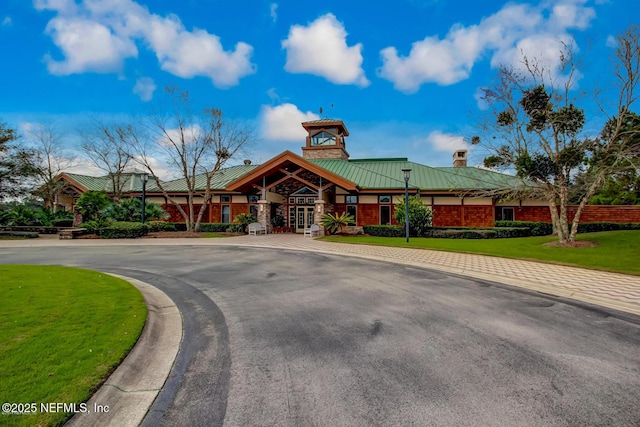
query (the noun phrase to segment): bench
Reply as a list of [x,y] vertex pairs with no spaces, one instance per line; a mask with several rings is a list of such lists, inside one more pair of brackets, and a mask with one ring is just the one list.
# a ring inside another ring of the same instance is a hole
[[318,224],[313,224],[309,227],[304,229],[304,237],[312,237],[317,236],[319,235],[320,227]]
[[267,234],[267,232],[266,228],[261,225],[262,224],[255,222],[257,223],[252,223],[248,225],[248,234],[251,235],[263,234]]
[[59,235],[59,239],[74,239],[78,236],[86,234],[88,230],[83,228],[72,228],[68,229],[60,230]]

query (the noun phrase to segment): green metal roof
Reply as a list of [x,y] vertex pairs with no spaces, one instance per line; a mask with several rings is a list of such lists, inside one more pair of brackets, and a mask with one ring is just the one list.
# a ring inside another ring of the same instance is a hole
[[[104,191],[109,192],[113,191],[113,185],[109,176],[95,177],[70,173],[65,173],[65,175],[74,180],[91,191]],[[142,189],[142,173],[124,173],[120,176],[123,181],[123,192],[140,192]],[[151,181],[148,182],[147,188],[151,187]],[[153,185],[155,188],[155,183]]]
[[[346,161],[338,159],[315,159],[310,162],[355,184],[361,189],[376,190],[396,190],[405,188],[403,169],[408,168],[412,170],[409,185],[412,189],[418,188],[424,191],[454,191],[493,190],[518,187],[523,187],[524,182],[516,177],[488,170],[471,167],[432,167],[409,161],[405,158],[355,159]],[[239,165],[221,169],[213,178],[211,189],[215,191],[224,191],[229,183],[260,167],[260,165]],[[112,185],[108,176],[94,177],[68,173],[67,175],[88,189],[96,191],[111,191]],[[140,174],[125,174],[125,192],[140,192],[142,188]],[[171,193],[187,192],[186,181],[182,178],[162,183],[165,190]],[[205,191],[206,177],[202,174],[196,177],[196,191]],[[146,188],[148,192],[160,191],[153,180],[149,180]]]
[[[211,184],[211,190],[224,191],[228,183],[235,180],[248,173],[261,165],[238,165],[221,169],[214,177]],[[163,182],[163,186],[167,192],[187,192],[187,186],[184,178],[180,178],[172,181]],[[196,191],[205,191],[206,179],[204,174],[196,175]],[[148,185],[147,190],[151,192],[159,190],[154,182],[153,185]]]
[[361,189],[403,189],[405,185],[402,169],[408,168],[412,170],[409,184],[410,188],[418,188],[422,190],[483,190],[522,186],[523,181],[515,177],[488,170],[470,167],[432,167],[408,161],[405,157],[391,159],[357,159],[346,161],[338,159],[323,159],[311,160],[309,161],[354,183]]

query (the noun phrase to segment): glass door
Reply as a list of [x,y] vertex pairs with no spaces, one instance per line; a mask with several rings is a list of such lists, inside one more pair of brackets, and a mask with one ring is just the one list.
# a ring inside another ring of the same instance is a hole
[[296,206],[296,232],[302,233],[304,230],[304,228],[308,228],[313,223],[314,217],[314,208],[306,206]]

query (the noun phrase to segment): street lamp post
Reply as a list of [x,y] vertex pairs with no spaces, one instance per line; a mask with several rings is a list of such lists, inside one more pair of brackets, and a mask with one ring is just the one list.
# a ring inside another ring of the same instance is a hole
[[409,243],[409,203],[408,184],[409,182],[411,169],[402,169],[404,174],[405,186],[405,224],[406,242]]
[[142,183],[142,208],[141,219],[143,224],[145,223],[146,205],[146,185],[149,177],[147,173],[143,173],[141,177]]

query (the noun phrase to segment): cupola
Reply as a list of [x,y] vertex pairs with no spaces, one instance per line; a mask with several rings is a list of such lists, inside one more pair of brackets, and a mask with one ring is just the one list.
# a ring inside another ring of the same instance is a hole
[[340,120],[326,118],[313,121],[303,122],[302,125],[308,133],[305,147],[302,147],[303,154],[303,158],[308,159],[335,159],[348,160],[349,156],[345,146],[345,138],[349,133],[344,123]]

